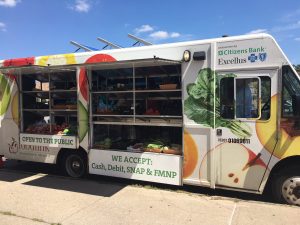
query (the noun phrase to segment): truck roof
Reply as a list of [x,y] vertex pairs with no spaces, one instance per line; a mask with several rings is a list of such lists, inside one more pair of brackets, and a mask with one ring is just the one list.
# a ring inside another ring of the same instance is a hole
[[[29,65],[35,65],[35,63],[32,63],[33,59],[44,58],[49,57],[47,58],[56,57],[54,58],[64,57],[71,54],[77,57],[84,57],[91,56],[97,54],[110,54],[117,53],[134,52],[138,52],[146,50],[155,50],[169,48],[198,45],[204,44],[217,43],[236,41],[255,39],[264,38],[269,38],[274,39],[271,35],[264,33],[259,34],[255,34],[245,35],[226,37],[215,38],[211,39],[197,40],[181,42],[170,43],[164,44],[158,44],[149,46],[129,47],[118,49],[113,49],[96,51],[88,52],[70,53],[66,54],[48,55],[31,57],[20,58],[16,58],[0,60],[0,67],[9,67],[13,66],[15,67]],[[14,61],[17,63],[10,63],[4,63],[9,61]],[[51,66],[51,64],[48,65]]]
[[205,52],[207,58],[211,59],[206,62],[205,66],[217,69],[272,67],[278,67],[284,65],[292,65],[275,40],[271,35],[264,33],[254,34],[226,37],[222,37],[210,39],[171,43],[136,47],[132,47],[86,52],[50,55],[22,58],[8,59],[0,61],[0,72],[14,72],[14,69],[22,69],[21,73],[24,73],[23,68],[25,67],[27,71],[26,73],[37,72],[36,66],[40,71],[44,68],[58,68],[68,66],[69,68],[83,65],[92,64],[92,66],[98,65],[102,67],[109,64],[117,67],[117,63],[135,63],[140,62],[139,67],[147,64],[141,64],[141,60],[148,60],[147,65],[152,65],[149,60],[157,59],[162,59],[170,62],[174,61],[178,63],[183,62],[183,51],[188,50],[192,53],[199,51]]

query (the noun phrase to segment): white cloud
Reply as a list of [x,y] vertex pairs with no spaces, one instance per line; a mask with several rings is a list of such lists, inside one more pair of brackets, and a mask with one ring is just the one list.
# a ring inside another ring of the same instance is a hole
[[157,31],[155,32],[154,32],[149,35],[151,38],[158,39],[164,39],[168,38],[169,34],[168,36],[168,32],[164,31]]
[[300,20],[294,23],[288,24],[284,26],[279,26],[272,28],[272,31],[275,32],[279,32],[298,29],[300,28]]
[[183,35],[177,32],[170,32],[163,30],[156,30],[156,27],[153,26],[148,24],[143,24],[145,25],[141,25],[141,26],[134,29],[134,33],[137,35],[141,35],[144,36],[145,40],[156,41],[168,39],[175,38],[181,38],[185,35]]
[[70,8],[78,12],[83,12],[87,13],[89,11],[91,7],[90,3],[86,0],[76,0],[75,5]]
[[4,32],[8,31],[6,29],[6,24],[2,22],[0,22],[0,31]]
[[176,32],[172,32],[170,35],[171,38],[175,38],[180,37],[180,34]]
[[300,8],[298,9],[297,9],[294,11],[292,11],[286,14],[281,17],[281,21],[286,22],[290,22],[298,18],[299,18],[300,12]]
[[151,38],[156,39],[154,40],[159,40],[171,38],[177,38],[181,36],[179,33],[175,32],[170,33],[166,31],[157,31],[152,33],[148,36]]
[[141,33],[150,32],[154,30],[155,29],[151,26],[147,24],[146,25],[142,25],[141,27],[135,29],[135,33],[137,34]]
[[253,30],[245,34],[252,34],[265,33],[267,32],[267,29],[255,29],[257,30]]
[[263,28],[263,29],[261,28],[253,30],[245,34],[269,33],[275,36],[278,42],[282,41],[282,39],[289,39],[297,41],[300,41],[300,37],[298,38],[294,36],[296,36],[293,31],[299,30],[300,28],[300,20],[299,20],[292,22],[288,23],[284,23],[281,25],[274,26],[267,29]]
[[0,0],[0,6],[9,7],[14,7],[19,3],[22,1],[20,0]]

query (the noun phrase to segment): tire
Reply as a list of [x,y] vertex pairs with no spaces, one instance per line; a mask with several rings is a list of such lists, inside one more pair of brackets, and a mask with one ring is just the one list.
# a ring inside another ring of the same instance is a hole
[[87,163],[86,162],[86,158],[83,154],[75,153],[67,153],[64,158],[64,168],[65,174],[71,177],[75,178],[79,178],[84,176],[86,172]]
[[281,203],[284,203],[292,205],[300,206],[300,167],[289,167],[289,168],[275,175],[273,180],[272,189],[273,196],[275,200]]

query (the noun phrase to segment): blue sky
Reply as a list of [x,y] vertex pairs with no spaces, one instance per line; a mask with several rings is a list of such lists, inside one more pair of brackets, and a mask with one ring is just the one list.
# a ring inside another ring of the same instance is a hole
[[127,37],[127,33],[131,33],[154,43],[163,43],[220,37],[225,34],[229,36],[260,32],[266,32],[274,36],[292,63],[300,65],[300,0],[270,0],[218,1],[214,0],[206,1],[192,0],[188,1],[176,0],[169,1],[157,0],[145,1],[129,0],[125,1],[119,0],[0,0],[0,59],[3,59],[74,52],[77,48],[69,44],[70,39],[100,49],[105,45],[96,40],[96,37],[101,37],[124,47],[129,47],[135,42]]

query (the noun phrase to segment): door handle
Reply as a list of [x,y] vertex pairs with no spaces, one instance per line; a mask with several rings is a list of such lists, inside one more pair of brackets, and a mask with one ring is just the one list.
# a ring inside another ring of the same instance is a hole
[[222,136],[222,129],[217,129],[216,132],[217,137],[218,136]]

